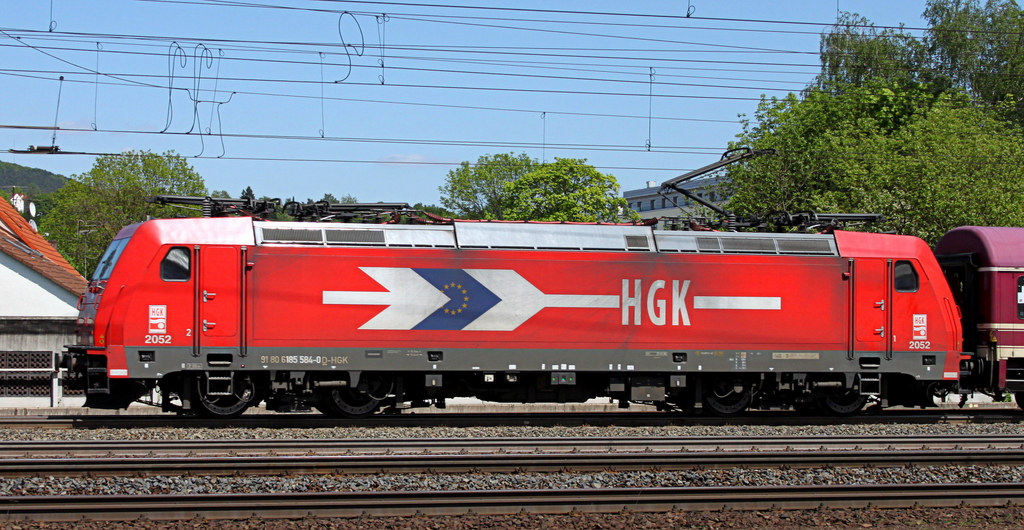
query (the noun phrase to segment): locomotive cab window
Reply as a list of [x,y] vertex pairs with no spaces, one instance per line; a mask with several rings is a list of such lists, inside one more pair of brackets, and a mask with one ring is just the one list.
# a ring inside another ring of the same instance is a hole
[[101,257],[93,276],[92,280],[107,280],[111,274],[115,265],[123,250],[129,240],[127,237],[122,239],[114,240]]
[[917,273],[910,261],[897,261],[895,265],[895,278],[894,283],[896,292],[917,292],[919,287],[919,281]]
[[160,269],[161,279],[165,281],[187,281],[191,278],[190,259],[190,253],[188,247],[172,247],[161,262]]
[[1024,276],[1018,277],[1017,294],[1017,299],[1018,319],[1024,319]]

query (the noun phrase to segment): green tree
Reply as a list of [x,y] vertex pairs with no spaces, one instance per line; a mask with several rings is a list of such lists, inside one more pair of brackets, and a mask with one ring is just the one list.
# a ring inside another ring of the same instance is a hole
[[[294,219],[283,211],[283,209],[278,209],[268,216],[266,220],[277,221],[292,221]],[[281,199],[273,198],[265,195],[258,198],[257,200],[264,201],[272,201],[279,200]],[[281,200],[280,204],[283,208],[284,203],[295,201],[294,197],[286,200]]]
[[441,204],[461,218],[470,219],[505,219],[510,200],[507,184],[513,182],[539,167],[538,161],[523,153],[517,156],[512,153],[502,154],[480,156],[475,165],[465,160],[459,168],[449,171],[444,185],[439,187]]
[[56,200],[55,193],[44,193],[34,197],[32,200],[36,207],[36,216],[37,222],[41,222],[55,206]]
[[240,198],[245,199],[251,199],[255,200],[256,197],[254,192],[251,187],[252,186],[248,186],[240,193]]
[[209,196],[212,198],[232,198],[228,191],[224,190],[212,190]]
[[[1007,101],[1021,101],[1024,95],[1024,13],[1013,0],[986,0],[983,6],[979,0],[929,0],[923,16],[931,26],[925,40],[934,57],[934,69],[947,77],[980,101],[992,105]],[[1024,106],[1001,107],[1018,123],[1024,123]]]
[[320,201],[312,201],[311,199],[307,199],[307,203],[318,202],[323,201],[334,204],[350,204],[359,203],[358,199],[354,196],[347,194],[343,195],[339,198],[335,196],[331,193],[325,193],[323,197]]
[[931,57],[925,43],[902,29],[878,28],[865,18],[855,14],[843,13],[833,28],[822,35],[820,47],[821,73],[817,76],[816,83],[818,87],[827,90],[841,90],[849,86],[860,86],[872,80],[883,80],[894,86],[909,86],[928,82],[939,91],[949,86],[948,80],[937,84],[936,74],[931,68]]
[[122,154],[98,157],[89,172],[72,176],[67,185],[53,194],[54,205],[42,222],[41,231],[49,237],[71,264],[86,275],[91,272],[105,248],[122,227],[145,220],[149,217],[164,218],[185,215],[192,216],[199,215],[197,211],[149,203],[145,200],[155,195],[205,196],[207,191],[201,176],[190,167],[185,158],[172,152],[161,155],[146,151],[133,151]]
[[601,173],[583,159],[564,159],[556,158],[555,162],[541,165],[538,169],[506,184],[506,193],[510,198],[505,219],[517,220],[592,222],[617,222],[622,215],[639,216],[628,208],[627,201],[619,196],[619,186],[614,176]]
[[738,213],[760,214],[778,211],[871,212],[884,214],[888,220],[871,228],[919,236],[933,243],[951,227],[967,224],[1024,226],[1024,143],[1016,127],[996,113],[969,105],[968,95],[953,91],[936,96],[927,86],[910,89],[875,80],[834,93],[810,89],[801,100],[792,94],[784,99],[763,100],[756,114],[757,124],[746,123],[737,145],[777,149],[778,156],[757,158],[745,164],[727,168],[733,194],[727,206]]
[[967,92],[975,101],[1007,113],[1008,117],[1020,124],[1024,124],[1024,105],[1002,106],[1003,102],[1021,102],[1024,93],[1024,11],[1012,0],[928,0],[923,16],[930,25],[923,38],[917,38],[901,29],[878,29],[861,16],[845,13],[833,29],[822,36],[821,43],[822,70],[817,81],[817,87],[832,90],[843,90],[851,85],[860,86],[870,80],[884,80],[896,86],[927,85],[936,94],[954,87]]
[[428,205],[423,203],[417,203],[412,206],[412,210],[417,210],[432,213],[432,214],[447,218],[457,218],[458,216],[453,212],[442,207],[432,204]]

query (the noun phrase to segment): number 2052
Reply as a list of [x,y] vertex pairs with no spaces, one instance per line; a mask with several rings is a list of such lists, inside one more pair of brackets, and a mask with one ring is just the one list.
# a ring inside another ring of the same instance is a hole
[[172,343],[172,335],[145,335],[145,344],[168,344]]

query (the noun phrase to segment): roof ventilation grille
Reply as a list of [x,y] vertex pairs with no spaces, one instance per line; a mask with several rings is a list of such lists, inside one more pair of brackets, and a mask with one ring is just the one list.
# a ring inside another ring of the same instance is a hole
[[647,236],[629,235],[624,235],[627,250],[650,250],[650,244]]
[[345,230],[328,230],[326,233],[326,239],[328,243],[344,243],[367,244],[385,244],[385,236],[384,231],[379,229],[361,230],[355,230],[347,229]]
[[302,229],[276,228],[264,228],[262,231],[264,241],[281,242],[314,243],[323,243],[323,238],[322,231],[318,229],[314,230]]
[[741,252],[776,253],[775,239],[769,238],[739,238],[733,237],[731,238],[721,238],[723,250],[727,252]]
[[780,252],[784,253],[803,254],[834,254],[828,240],[820,239],[779,239],[778,244]]
[[721,248],[718,237],[699,237],[695,239],[697,239],[698,249],[701,251],[721,251]]

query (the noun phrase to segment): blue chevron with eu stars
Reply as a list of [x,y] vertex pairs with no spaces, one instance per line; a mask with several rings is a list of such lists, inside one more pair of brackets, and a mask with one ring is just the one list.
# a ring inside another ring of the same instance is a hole
[[499,303],[502,300],[462,269],[424,269],[418,268],[413,270],[449,298],[449,301],[411,329],[420,330],[460,330]]

